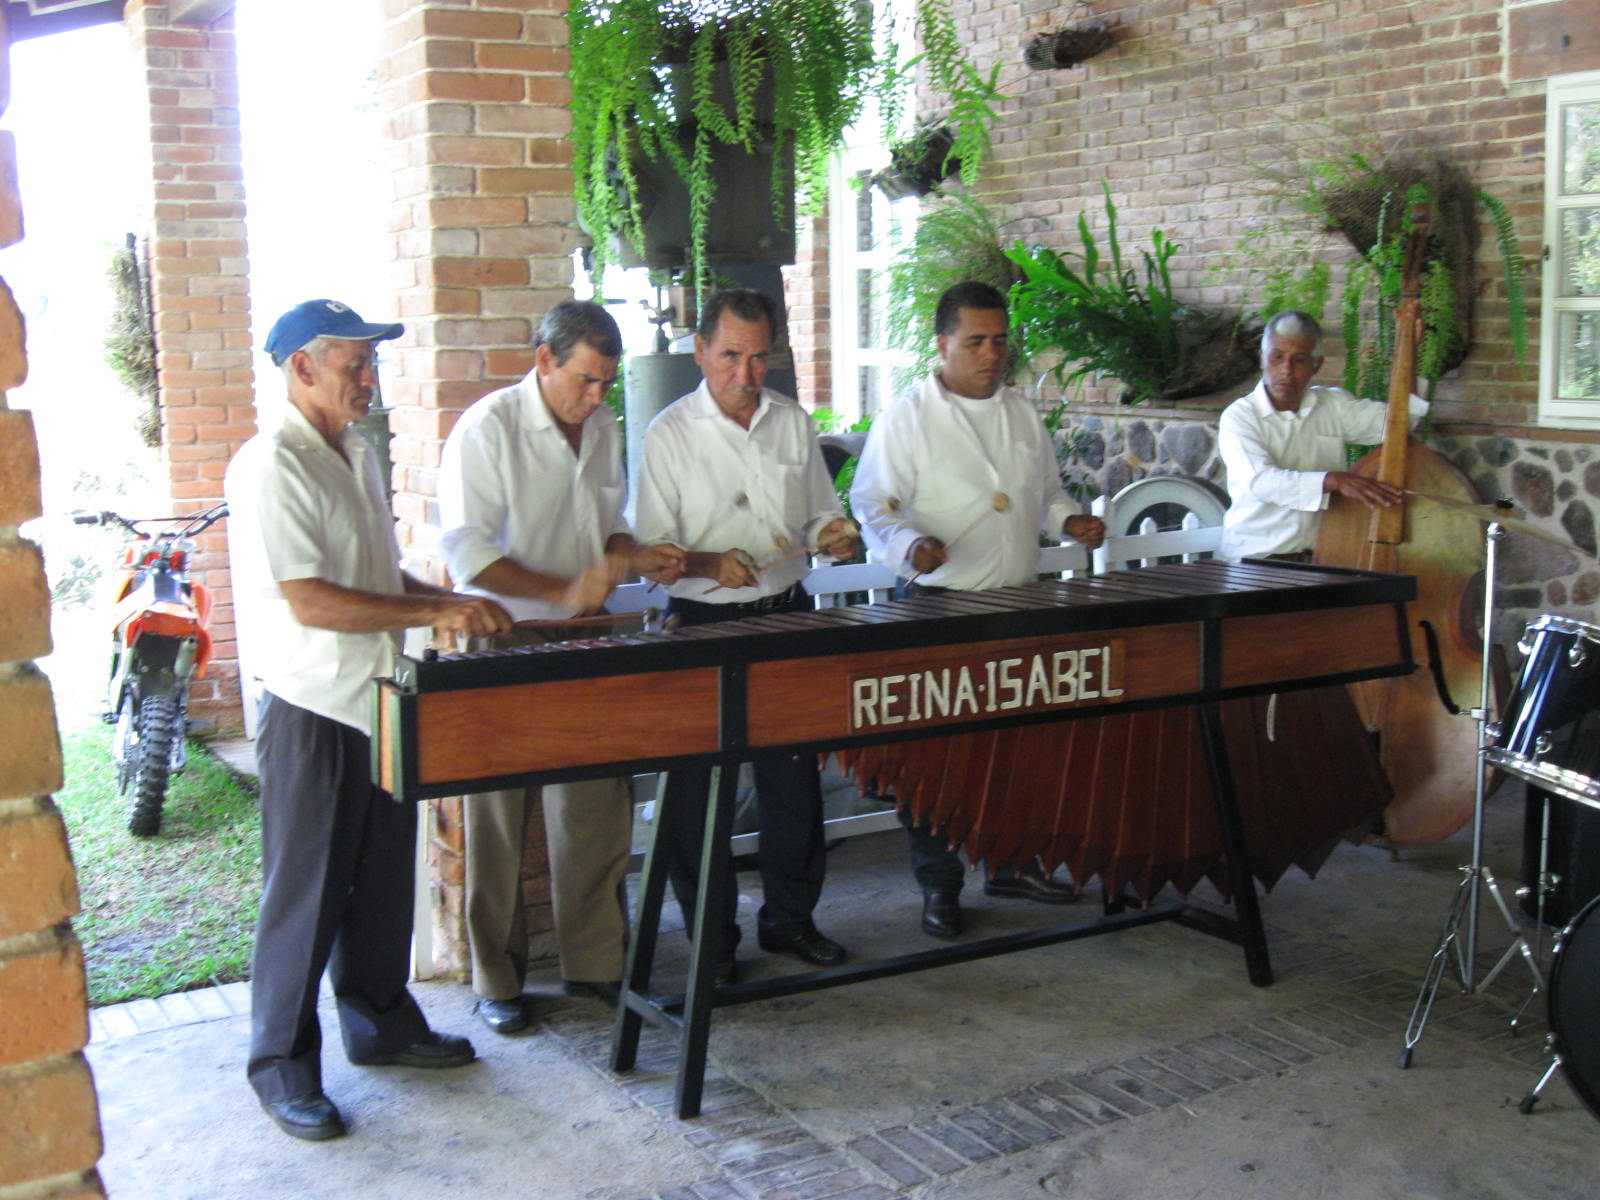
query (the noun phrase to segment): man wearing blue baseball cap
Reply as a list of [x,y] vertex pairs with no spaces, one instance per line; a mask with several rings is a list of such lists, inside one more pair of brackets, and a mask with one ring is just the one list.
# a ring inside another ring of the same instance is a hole
[[433,1033],[407,988],[417,809],[379,794],[370,783],[371,679],[390,673],[399,630],[430,625],[450,635],[489,636],[510,630],[511,618],[494,600],[440,589],[403,573],[378,456],[350,424],[367,412],[376,393],[375,345],[403,333],[401,324],[370,324],[338,301],[312,299],[288,311],[273,325],[264,347],[285,376],[288,405],[281,426],[258,433],[233,457],[224,484],[230,507],[230,561],[241,656],[262,684],[256,750],[261,788],[263,876],[252,976],[252,1034],[247,1074],[267,1114],[290,1136],[319,1141],[345,1133],[342,1117],[322,1091],[317,994],[325,967],[333,985],[346,1056],[362,1066],[460,1067],[475,1057],[466,1038]]

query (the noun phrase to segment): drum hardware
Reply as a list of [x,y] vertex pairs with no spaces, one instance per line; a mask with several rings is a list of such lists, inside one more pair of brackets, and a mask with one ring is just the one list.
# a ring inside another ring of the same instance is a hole
[[[1484,761],[1498,729],[1491,720],[1492,693],[1490,683],[1492,626],[1498,543],[1506,534],[1500,519],[1491,519],[1485,526],[1486,556],[1479,705],[1462,713],[1478,722],[1478,768],[1475,775],[1471,862],[1459,868],[1463,872],[1409,1019],[1398,1067],[1408,1069],[1416,1046],[1421,1039],[1445,973],[1452,960],[1464,995],[1488,987],[1514,957],[1520,955],[1534,977],[1533,991],[1513,1019],[1513,1028],[1532,998],[1544,989],[1545,981],[1537,957],[1513,915],[1491,870],[1483,863],[1484,815],[1486,792]],[[1512,936],[1511,944],[1480,983],[1476,982],[1479,913],[1484,889],[1495,902]]]

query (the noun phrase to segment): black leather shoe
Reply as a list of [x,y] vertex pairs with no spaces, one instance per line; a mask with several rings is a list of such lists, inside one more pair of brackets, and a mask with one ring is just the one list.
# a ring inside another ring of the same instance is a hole
[[327,1140],[343,1136],[348,1132],[341,1116],[336,1108],[324,1094],[318,1091],[279,1101],[261,1101],[263,1110],[287,1135],[305,1140]]
[[521,996],[515,998],[500,1000],[478,998],[473,1011],[486,1026],[497,1034],[510,1035],[526,1031],[528,1024],[527,1013]]
[[475,1052],[470,1042],[464,1037],[430,1032],[408,1046],[388,1053],[360,1059],[350,1059],[358,1066],[403,1066],[428,1069],[451,1068],[466,1065],[475,1059]]
[[596,1000],[609,1007],[615,1007],[620,1000],[621,981],[592,981],[564,980],[562,985],[564,994],[574,998]]
[[960,935],[964,928],[963,916],[959,901],[959,891],[943,889],[924,892],[921,925],[923,932],[932,937],[950,939]]
[[1022,899],[1044,904],[1061,905],[1076,903],[1081,900],[1081,893],[1075,885],[1054,880],[1035,870],[1026,870],[1009,877],[988,879],[984,885],[984,893],[988,896]]
[[809,964],[822,966],[835,965],[844,961],[846,953],[843,947],[820,933],[813,924],[809,923],[792,931],[778,932],[758,929],[758,941],[761,948],[767,952],[791,954]]

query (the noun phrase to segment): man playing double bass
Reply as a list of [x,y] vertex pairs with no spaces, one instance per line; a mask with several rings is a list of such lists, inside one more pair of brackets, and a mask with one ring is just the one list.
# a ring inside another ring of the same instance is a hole
[[[1277,314],[1266,324],[1261,343],[1262,379],[1250,394],[1230,404],[1219,420],[1218,447],[1225,466],[1231,505],[1225,516],[1220,556],[1230,560],[1266,556],[1309,560],[1330,494],[1339,493],[1373,508],[1391,506],[1403,498],[1399,488],[1346,471],[1346,444],[1372,444],[1383,440],[1386,408],[1382,402],[1359,399],[1340,388],[1310,386],[1324,362],[1321,327],[1310,314],[1287,310]],[[1426,402],[1413,397],[1410,413],[1413,427],[1427,409]]]

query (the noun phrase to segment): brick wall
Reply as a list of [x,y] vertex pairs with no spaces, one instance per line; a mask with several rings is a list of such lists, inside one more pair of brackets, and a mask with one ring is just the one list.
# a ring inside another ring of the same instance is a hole
[[[1321,136],[1335,149],[1357,145],[1335,130],[1346,129],[1368,144],[1436,147],[1459,155],[1477,183],[1509,206],[1522,237],[1524,254],[1537,261],[1542,210],[1544,90],[1536,84],[1506,84],[1501,0],[1463,0],[1427,5],[1380,0],[1360,5],[1284,0],[1195,4],[1177,0],[1093,5],[1095,14],[1120,20],[1117,46],[1077,68],[1032,72],[1021,61],[1021,48],[1031,35],[1060,26],[1066,10],[1032,0],[995,4],[956,0],[957,22],[981,67],[1001,63],[1002,121],[995,132],[996,152],[976,191],[1008,215],[1045,218],[1054,231],[1040,240],[1067,247],[1077,215],[1086,209],[1101,228],[1100,182],[1110,181],[1125,249],[1149,246],[1153,227],[1182,244],[1171,266],[1181,293],[1219,303],[1254,302],[1241,283],[1239,240],[1268,214],[1264,172],[1288,163],[1284,148]],[[1526,424],[1535,416],[1536,382],[1512,363],[1501,287],[1489,284],[1478,305],[1473,355],[1441,387],[1440,419]],[[1319,258],[1346,261],[1349,252],[1335,238],[1306,230],[1304,251]],[[1336,345],[1323,375],[1335,381],[1340,365]]]
[[[144,242],[152,288],[159,370],[162,453],[175,512],[195,511],[220,500],[226,462],[255,429],[236,52],[232,13],[205,27],[175,25],[166,4],[153,0],[130,0],[124,20],[146,85],[150,135],[149,218]],[[192,569],[213,591],[213,657],[205,679],[191,683],[191,712],[226,729],[240,728],[238,669],[224,525],[202,536]]]
[[[4,281],[0,279],[0,595],[7,597],[0,613],[0,749],[0,1200],[47,1195],[58,1200],[104,1195],[95,1166],[102,1154],[97,1101],[83,1049],[88,1039],[87,999],[81,947],[70,924],[79,907],[75,874],[61,814],[49,796],[62,782],[62,762],[50,685],[32,661],[51,653],[49,596],[40,548],[18,535],[18,526],[42,515],[39,454],[30,412],[9,409],[4,396],[26,379],[26,354],[22,318]],[[0,247],[12,245],[22,237],[22,210],[16,187],[15,147],[10,133],[0,128]],[[0,10],[0,112],[9,96],[9,69],[4,12]]]
[[832,383],[831,360],[831,328],[829,270],[829,220],[825,215],[802,221],[797,242],[796,264],[782,269],[789,340],[794,359],[797,397],[809,411],[831,408]]
[[[479,396],[520,379],[533,367],[532,337],[544,310],[572,294],[571,252],[577,244],[570,158],[565,5],[559,0],[467,0],[444,7],[421,0],[387,0],[379,86],[390,124],[391,223],[395,247],[393,284],[407,329],[386,396],[395,411],[391,418],[395,500],[401,539],[413,571],[437,582],[447,581],[437,557],[436,477],[443,442],[457,414]],[[460,899],[461,865],[460,801],[436,803],[432,850],[436,882],[437,968],[457,972],[466,964]],[[548,930],[550,921],[541,821],[534,820],[524,871],[531,929]]]

